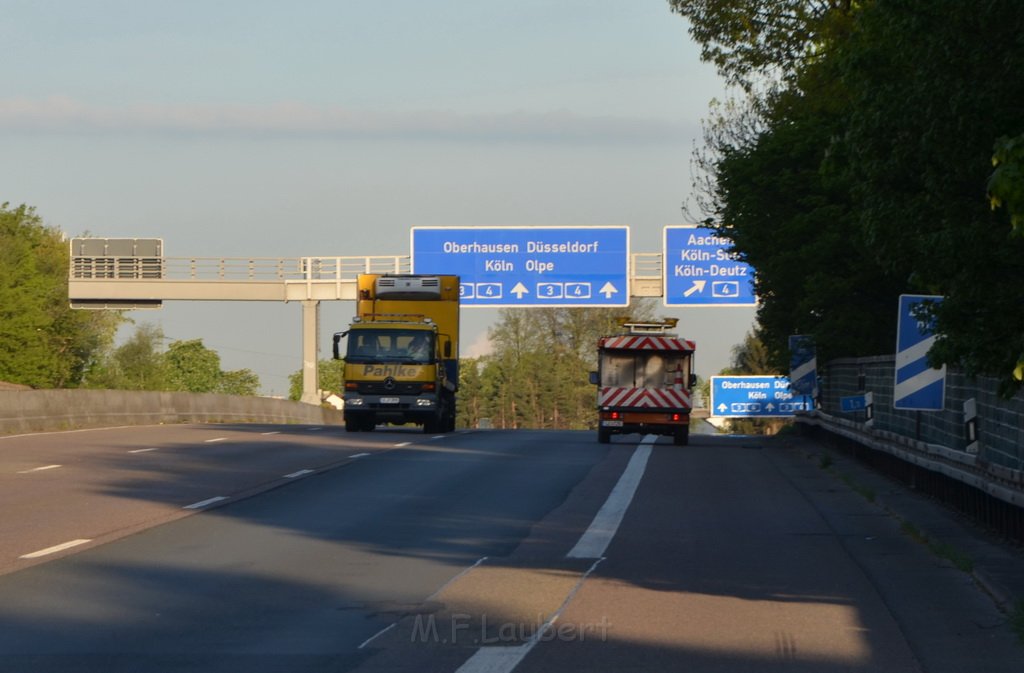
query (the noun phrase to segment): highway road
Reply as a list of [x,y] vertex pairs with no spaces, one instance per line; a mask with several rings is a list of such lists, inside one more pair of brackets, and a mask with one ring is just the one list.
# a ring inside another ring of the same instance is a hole
[[1021,672],[1024,652],[991,600],[955,569],[903,534],[890,516],[821,469],[803,448],[756,438],[695,434],[688,448],[630,435],[601,446],[592,432],[468,431],[435,437],[401,429],[348,435],[337,427],[188,424],[0,437],[0,671],[396,671],[479,672],[594,671]]

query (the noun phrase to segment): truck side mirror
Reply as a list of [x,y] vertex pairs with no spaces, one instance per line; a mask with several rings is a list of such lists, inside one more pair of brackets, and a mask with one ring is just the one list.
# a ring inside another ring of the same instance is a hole
[[452,356],[452,344],[450,340],[445,342],[443,348],[443,354],[445,359],[450,359]]
[[590,371],[588,379],[590,384],[597,385],[599,384],[599,374],[595,371]]
[[339,349],[339,343],[342,337],[346,333],[335,333],[333,336],[333,359],[337,360],[341,359]]
[[692,389],[693,388],[697,385],[697,375],[695,374],[690,374],[689,377],[688,383],[688,387]]

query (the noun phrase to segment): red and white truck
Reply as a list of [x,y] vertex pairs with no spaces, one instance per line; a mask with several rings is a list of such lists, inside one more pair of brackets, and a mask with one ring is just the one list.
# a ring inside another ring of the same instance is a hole
[[607,444],[613,434],[644,433],[671,436],[675,445],[688,445],[690,413],[692,406],[692,390],[696,383],[696,376],[692,371],[695,343],[669,332],[677,325],[677,319],[666,319],[659,322],[632,322],[628,318],[618,321],[623,333],[602,337],[598,341],[598,371],[590,373],[590,381],[598,386],[597,400],[598,412],[598,440]]

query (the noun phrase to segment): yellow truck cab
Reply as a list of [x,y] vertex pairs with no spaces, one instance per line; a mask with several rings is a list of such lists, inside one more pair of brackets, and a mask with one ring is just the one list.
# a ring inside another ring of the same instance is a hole
[[457,276],[392,275],[362,274],[358,277],[357,314],[348,330],[334,335],[334,357],[341,360],[340,341],[347,336],[344,371],[344,415],[346,430],[350,432],[371,431],[380,423],[421,424],[426,433],[448,432],[455,428],[458,381],[459,281]]

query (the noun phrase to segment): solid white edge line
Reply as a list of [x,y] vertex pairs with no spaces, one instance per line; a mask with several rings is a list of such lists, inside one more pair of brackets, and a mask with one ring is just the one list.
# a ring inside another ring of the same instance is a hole
[[19,559],[33,559],[52,554],[91,542],[91,539],[77,539],[41,550],[20,556]]
[[207,439],[209,440],[204,440],[204,443],[212,443],[226,441],[228,437],[217,437],[219,438]]
[[313,432],[322,430],[324,428],[320,427],[310,427],[312,428],[307,428],[307,431]]
[[641,481],[651,452],[651,448],[657,437],[649,434],[638,445],[614,488],[586,531],[565,558],[599,558],[603,556],[608,546],[615,535]]
[[407,442],[403,442],[395,444],[394,446],[398,448],[410,446],[413,443],[411,442],[405,441]]
[[359,458],[369,456],[372,454],[364,452],[362,453],[354,454],[349,458]]
[[44,471],[55,469],[62,467],[62,465],[56,464],[34,468],[17,472],[19,474],[27,474]]
[[398,623],[396,622],[386,627],[369,638],[356,648],[360,650],[364,648],[377,638],[383,635],[392,629],[396,627]]
[[130,450],[129,453],[134,454],[138,454],[148,452],[153,452],[159,450],[156,448],[142,448],[140,449]]
[[598,558],[580,578],[567,595],[558,609],[552,615],[532,636],[527,642],[516,646],[494,647],[482,647],[467,660],[457,669],[456,673],[511,673],[515,668],[544,637],[568,606],[584,583],[604,558]]
[[267,436],[280,434],[280,431],[272,431],[270,432],[264,432],[260,434],[263,436]]
[[284,478],[295,478],[313,473],[313,470],[309,469],[303,469],[292,473],[283,475]]
[[192,510],[201,509],[207,506],[227,499],[227,497],[223,496],[217,496],[211,498],[188,505],[182,508]]

